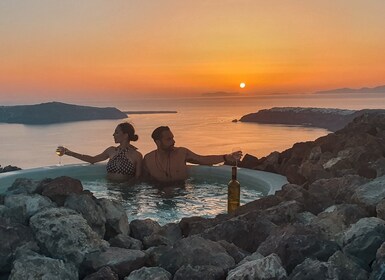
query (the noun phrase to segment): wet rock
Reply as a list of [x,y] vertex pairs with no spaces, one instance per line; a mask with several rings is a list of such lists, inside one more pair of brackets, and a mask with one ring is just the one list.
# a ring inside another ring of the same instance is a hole
[[129,235],[130,229],[127,215],[122,205],[118,202],[102,198],[103,199],[98,199],[98,203],[102,208],[104,212],[106,218],[106,222],[105,229],[106,227],[105,239],[108,240],[115,236],[119,234]]
[[258,252],[265,256],[270,254],[275,253],[279,256],[285,269],[289,274],[293,269],[294,267],[301,263],[307,258],[314,258],[322,261],[326,261],[336,251],[341,248],[334,242],[321,239],[317,234],[308,228],[300,225],[289,225],[285,227],[275,231],[258,247]]
[[158,267],[143,267],[130,273],[131,274],[123,279],[125,280],[171,280],[172,276],[169,272],[162,268]]
[[80,268],[81,274],[86,275],[97,271],[103,267],[108,266],[116,273],[117,273],[120,279],[128,275],[133,271],[138,269],[144,266],[146,259],[146,254],[140,250],[136,250],[126,249],[115,247],[111,247],[103,251],[94,252],[87,254]]
[[339,242],[343,248],[343,252],[347,255],[352,257],[356,262],[357,260],[363,269],[369,270],[369,266],[375,259],[377,250],[385,240],[385,221],[375,217],[368,218],[363,218],[354,224],[351,225],[348,229],[341,233],[340,237]]
[[94,273],[88,275],[82,280],[119,280],[118,274],[113,271],[109,266],[104,266],[106,267],[103,267]]
[[118,234],[118,235],[110,239],[109,242],[112,247],[118,247],[128,249],[142,250],[143,246],[141,241],[132,237],[122,234]]
[[59,206],[63,206],[66,199],[70,194],[74,193],[79,194],[83,192],[83,187],[80,181],[76,179],[65,176],[61,176],[63,177],[58,177],[42,185],[41,190],[41,195],[46,196],[56,203]]
[[105,227],[106,219],[105,214],[101,206],[97,204],[93,197],[87,194],[70,194],[65,201],[64,206],[67,208],[72,209],[76,211],[82,215],[87,221],[91,228],[102,238],[104,237],[105,233]]
[[192,236],[182,239],[175,243],[173,247],[162,255],[159,259],[159,265],[173,274],[184,265],[197,266],[204,266],[208,265],[217,267],[226,271],[235,265],[234,259],[230,256],[222,246],[215,242],[196,236]]
[[264,257],[260,259],[246,262],[230,271],[229,271],[228,275],[226,279],[229,280],[257,279],[278,279],[276,280],[283,279],[287,279],[287,274],[285,270],[282,266],[280,258],[275,254],[271,254],[271,255]]
[[163,245],[172,246],[178,239],[179,241],[182,237],[182,233],[180,228],[178,224],[170,223],[165,225],[158,230],[158,228],[155,224],[154,232],[149,235],[144,237],[143,240],[144,247],[146,248]]
[[72,210],[64,208],[49,208],[39,212],[30,218],[30,226],[34,233],[40,247],[41,248],[52,257],[58,258],[76,263],[77,264],[81,263],[86,253],[99,250],[108,246],[108,243],[100,238],[90,227],[85,219],[79,214]]
[[161,228],[161,226],[157,222],[150,219],[146,219],[144,220],[135,220],[131,221],[130,225],[131,231],[131,236],[139,240],[143,241],[145,237],[146,237],[158,232]]
[[62,260],[50,258],[45,256],[41,255],[35,253],[24,256],[19,257],[14,261],[12,270],[9,278],[10,280],[33,279],[59,279],[78,280],[78,272],[75,266],[71,263],[67,263]]

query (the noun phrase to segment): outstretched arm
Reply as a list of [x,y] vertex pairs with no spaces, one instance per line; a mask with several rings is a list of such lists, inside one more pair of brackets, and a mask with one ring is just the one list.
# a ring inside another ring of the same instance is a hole
[[62,152],[62,154],[66,155],[71,156],[78,159],[92,164],[105,160],[109,158],[109,154],[108,152],[109,148],[108,148],[100,154],[93,156],[82,154],[77,153],[70,150],[64,147],[58,147],[57,150]]
[[194,153],[188,149],[186,149],[186,161],[190,163],[192,163],[204,165],[211,165],[220,163],[228,161],[233,161],[237,158],[239,158],[242,156],[242,152],[235,152],[231,154],[215,155],[199,155]]

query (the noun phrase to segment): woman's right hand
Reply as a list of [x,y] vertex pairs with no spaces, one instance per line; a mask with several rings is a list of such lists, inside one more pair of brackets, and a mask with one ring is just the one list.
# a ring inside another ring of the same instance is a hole
[[66,148],[62,146],[58,146],[56,150],[56,154],[59,156],[63,156],[66,152],[67,149]]

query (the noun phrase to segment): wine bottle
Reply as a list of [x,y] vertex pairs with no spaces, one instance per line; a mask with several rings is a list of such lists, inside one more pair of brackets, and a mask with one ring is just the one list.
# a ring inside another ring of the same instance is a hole
[[240,205],[240,184],[237,180],[237,167],[233,165],[232,170],[232,179],[229,181],[228,186],[228,213],[231,213],[235,211]]

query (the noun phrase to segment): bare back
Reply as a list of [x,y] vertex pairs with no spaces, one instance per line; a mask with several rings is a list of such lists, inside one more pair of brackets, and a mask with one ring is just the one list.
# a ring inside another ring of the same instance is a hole
[[157,149],[145,155],[144,160],[144,167],[147,173],[149,173],[150,177],[158,181],[164,182],[179,181],[187,179],[188,175],[186,163],[187,161],[188,149],[181,147],[176,147],[168,153],[160,153]]

